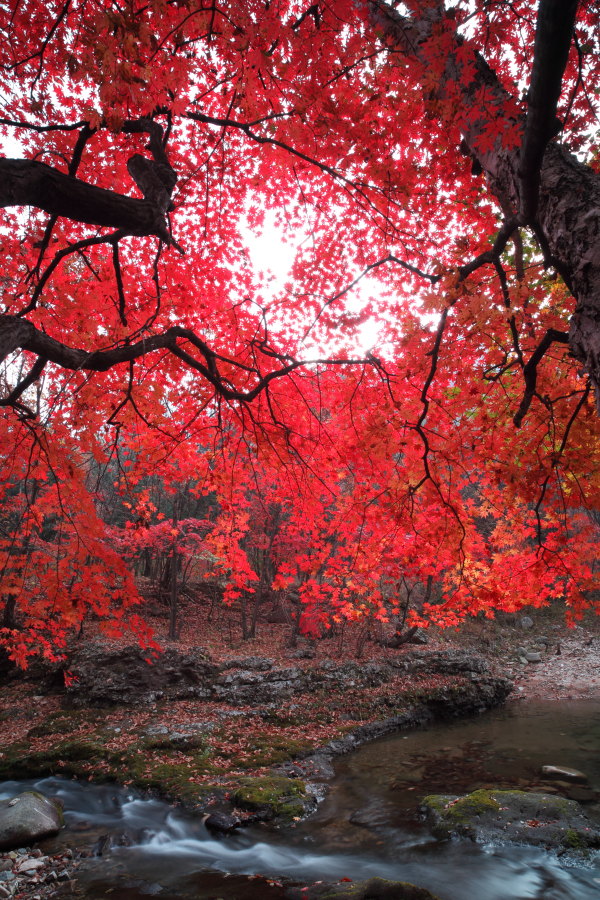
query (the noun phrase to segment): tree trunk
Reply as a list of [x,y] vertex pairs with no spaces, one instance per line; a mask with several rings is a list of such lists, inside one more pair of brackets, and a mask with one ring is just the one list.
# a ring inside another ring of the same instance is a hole
[[[517,224],[532,227],[549,264],[558,271],[576,300],[576,307],[570,322],[569,343],[571,352],[589,375],[600,402],[600,175],[579,161],[553,138],[560,126],[555,114],[564,65],[573,34],[573,21],[577,4],[574,0],[540,0],[536,38],[526,117],[521,111],[522,107],[503,88],[495,74],[476,51],[465,59],[463,40],[455,35],[454,52],[449,53],[437,93],[438,100],[459,91],[459,104],[445,113],[449,117],[459,112],[464,143],[485,174],[491,191],[497,198],[502,209],[510,208]],[[421,18],[408,19],[380,0],[371,0],[369,7],[373,26],[394,49],[426,63],[423,47],[444,15],[443,5],[428,8]],[[503,144],[503,135],[514,130],[516,121],[523,127],[523,139],[520,146],[507,149]],[[481,149],[483,133],[491,130],[498,135],[493,146]],[[486,86],[486,107],[477,102],[480,90]],[[464,68],[474,63],[475,74],[463,75]]]
[[178,637],[178,551],[177,547],[178,509],[178,499],[176,496],[173,503],[172,527],[174,533],[172,551],[170,561],[170,608],[169,631],[169,640],[176,640]]

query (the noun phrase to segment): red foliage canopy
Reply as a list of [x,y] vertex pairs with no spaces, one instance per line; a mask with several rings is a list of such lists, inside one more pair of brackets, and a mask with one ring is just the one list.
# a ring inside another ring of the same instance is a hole
[[[390,586],[402,578],[440,581],[443,601],[423,613],[451,623],[466,612],[512,609],[562,596],[575,613],[594,603],[600,453],[593,394],[600,383],[600,184],[596,130],[600,57],[595,3],[556,0],[491,5],[481,0],[415,0],[399,5],[377,0],[225,0],[162,0],[90,3],[86,0],[17,0],[0,10],[1,122],[6,158],[0,160],[2,283],[0,357],[4,359],[0,441],[4,493],[0,577],[6,607],[4,640],[21,662],[39,644],[51,650],[89,609],[114,621],[129,620],[136,590],[97,510],[94,478],[119,459],[121,485],[135,494],[134,482],[150,472],[219,497],[219,519],[209,538],[234,590],[253,590],[244,544],[257,495],[286,510],[284,546],[274,584],[300,587],[308,622],[389,612]],[[275,258],[285,250],[291,261],[283,278],[257,263],[257,240]],[[13,630],[16,604],[25,629]]]

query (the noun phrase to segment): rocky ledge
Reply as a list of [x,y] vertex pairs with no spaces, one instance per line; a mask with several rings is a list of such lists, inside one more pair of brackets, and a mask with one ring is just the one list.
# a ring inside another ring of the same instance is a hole
[[297,665],[283,666],[261,656],[234,658],[218,663],[201,650],[181,653],[171,648],[150,661],[137,646],[116,650],[92,644],[71,655],[69,686],[61,686],[62,709],[38,718],[26,738],[4,748],[0,756],[0,779],[34,777],[51,774],[115,781],[151,791],[202,813],[230,816],[232,828],[243,822],[274,819],[294,820],[312,811],[333,773],[332,758],[381,735],[451,717],[476,714],[503,702],[512,688],[509,679],[493,674],[483,657],[464,650],[403,650],[377,662],[340,662],[298,658]]
[[[239,706],[262,706],[287,700],[296,695],[309,694],[325,689],[335,691],[346,688],[368,688],[392,682],[402,676],[460,675],[477,684],[478,705],[482,710],[501,702],[512,688],[507,679],[492,675],[487,660],[475,653],[457,649],[431,651],[415,650],[396,654],[381,662],[352,662],[337,663],[327,660],[307,665],[275,666],[272,660],[260,657],[242,657],[216,663],[202,650],[180,653],[172,648],[152,657],[135,645],[111,651],[102,645],[90,645],[72,654],[68,662],[69,678],[66,695],[69,704],[76,708],[103,707],[190,699]],[[460,691],[453,694],[451,689],[431,698],[441,714],[446,707],[450,716],[472,711],[473,696],[461,698]]]

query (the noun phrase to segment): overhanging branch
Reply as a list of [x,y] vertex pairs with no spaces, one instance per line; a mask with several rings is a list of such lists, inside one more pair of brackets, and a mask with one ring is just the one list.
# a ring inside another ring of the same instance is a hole
[[[190,369],[197,372],[212,385],[217,394],[228,401],[250,403],[275,380],[281,378],[302,367],[321,365],[358,365],[373,364],[369,358],[297,360],[288,356],[281,357],[282,365],[263,374],[259,369],[218,354],[191,330],[180,326],[171,327],[161,334],[151,335],[134,343],[90,352],[83,349],[70,347],[36,328],[31,322],[19,316],[3,315],[0,319],[0,363],[15,351],[21,350],[35,354],[44,364],[35,362],[32,371],[39,374],[46,363],[50,362],[72,371],[103,372],[124,363],[131,363],[152,353],[165,349],[181,360]],[[229,377],[224,376],[219,369],[219,361],[242,374],[245,379],[254,381],[252,385],[244,389],[234,387]],[[0,401],[0,406],[14,405],[11,401],[20,396],[33,381],[29,373],[26,385],[20,384],[7,397]],[[185,341],[199,352],[200,359],[180,345]],[[264,354],[271,359],[280,357],[277,353]]]
[[53,215],[65,217],[75,221],[100,227],[116,228],[134,235],[155,235],[170,243],[163,215],[151,202],[134,198],[101,188],[65,174],[43,163],[31,160],[1,158],[0,163],[0,207],[31,206]]

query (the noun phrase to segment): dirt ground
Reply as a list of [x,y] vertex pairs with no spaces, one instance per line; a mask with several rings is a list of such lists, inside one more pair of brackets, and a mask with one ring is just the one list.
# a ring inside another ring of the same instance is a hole
[[[495,620],[467,622],[459,632],[437,634],[437,639],[464,647],[469,646],[487,656],[497,669],[513,679],[516,687],[508,702],[524,699],[538,699],[559,700],[600,698],[600,616],[590,613],[578,624],[571,628],[567,627],[564,618],[564,609],[557,605],[554,609],[526,610],[517,615],[499,617]],[[522,651],[540,653],[540,661],[524,663]]]

